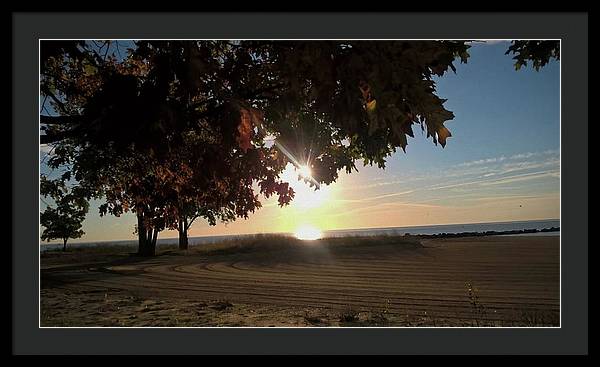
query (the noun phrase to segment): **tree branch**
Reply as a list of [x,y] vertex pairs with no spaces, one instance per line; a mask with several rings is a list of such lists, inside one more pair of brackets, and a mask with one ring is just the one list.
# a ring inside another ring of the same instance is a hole
[[40,123],[43,124],[52,125],[69,124],[73,124],[82,122],[82,116],[54,116],[40,115]]
[[40,111],[40,114],[45,108],[46,101],[48,97],[47,95],[46,95],[45,94],[44,99],[42,103],[42,107]]
[[62,111],[62,112],[67,113],[66,107],[65,107],[64,103],[53,94],[47,87],[43,86],[42,87],[42,92],[43,92],[45,96],[49,96],[59,107]]
[[192,217],[188,223],[187,227],[185,228],[186,232],[191,226],[195,219],[196,219],[200,216],[196,215]]

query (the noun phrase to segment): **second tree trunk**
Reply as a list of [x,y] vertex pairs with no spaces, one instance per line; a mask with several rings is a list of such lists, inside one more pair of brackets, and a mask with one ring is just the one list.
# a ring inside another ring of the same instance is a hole
[[179,249],[182,250],[187,250],[188,248],[187,218],[180,218],[178,226],[179,238]]

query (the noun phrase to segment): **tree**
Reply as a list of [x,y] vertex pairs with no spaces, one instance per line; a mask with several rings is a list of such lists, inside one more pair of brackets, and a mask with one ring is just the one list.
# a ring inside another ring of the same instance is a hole
[[[75,110],[78,114],[63,120],[64,115],[51,119],[64,122],[50,125],[45,137],[60,137],[56,143],[55,153],[48,163],[53,168],[68,166],[77,181],[97,198],[104,197],[105,203],[100,207],[101,215],[108,213],[118,216],[130,210],[136,213],[138,220],[136,231],[139,239],[138,252],[142,255],[154,255],[158,233],[166,228],[181,229],[183,239],[187,237],[187,230],[194,217],[203,216],[213,225],[217,219],[224,221],[246,216],[261,205],[251,186],[256,181],[261,182],[261,192],[267,196],[277,193],[282,203],[288,202],[294,192],[287,186],[278,182],[276,175],[286,166],[283,157],[274,155],[272,148],[257,146],[250,152],[239,147],[238,121],[240,113],[233,102],[223,104],[212,113],[220,118],[218,123],[209,124],[201,118],[203,112],[190,105],[190,86],[172,87],[162,101],[164,114],[160,112],[146,114],[142,111],[132,112],[138,106],[151,107],[165,84],[180,84],[171,70],[179,70],[178,65],[162,65],[171,58],[162,55],[173,50],[167,43],[166,51],[157,47],[153,52],[154,66],[146,71],[138,67],[133,57],[120,65],[109,60],[89,73],[78,71],[79,62],[70,60],[67,67],[60,67],[47,79],[69,80],[69,84],[62,87],[65,92],[60,98],[65,110]],[[176,122],[192,125],[169,134],[162,129],[160,134],[145,125],[137,126],[138,119],[150,118],[162,123],[170,114],[177,115]],[[124,137],[142,137],[143,139],[124,141],[117,136],[109,136],[108,132],[120,127]],[[97,82],[96,93],[87,95],[87,86]],[[96,116],[92,122],[84,120],[88,116]],[[59,75],[67,70],[69,75]]]
[[69,190],[62,181],[51,181],[42,175],[41,186],[41,190],[42,194],[52,197],[56,203],[55,208],[49,205],[40,216],[40,221],[44,229],[41,236],[42,241],[58,239],[63,239],[63,251],[66,251],[67,242],[69,238],[79,238],[85,233],[81,229],[83,221],[88,211],[88,203],[81,195],[80,190],[76,188]]
[[[68,166],[77,182],[93,197],[106,199],[100,213],[118,215],[131,210],[138,216],[139,254],[154,255],[157,235],[164,228],[179,229],[181,247],[186,247],[188,229],[196,217],[204,217],[212,224],[246,216],[261,206],[255,187],[265,196],[278,194],[280,205],[286,205],[293,197],[293,190],[278,178],[287,163],[310,166],[314,177],[308,182],[317,187],[336,181],[340,170],[354,172],[358,160],[385,169],[386,158],[400,148],[405,151],[410,137],[414,137],[413,125],[419,126],[434,143],[444,147],[451,134],[444,124],[455,116],[443,106],[445,101],[436,94],[434,77],[455,69],[454,60],[467,61],[469,44],[461,41],[139,41],[122,60],[108,54],[109,46],[80,42],[54,44],[46,40],[42,44],[42,93],[48,97],[57,114],[40,116],[44,131],[41,141],[55,145],[55,154],[49,163],[53,167]],[[547,47],[542,44],[513,44],[512,48],[518,55],[517,64],[534,57],[543,66],[544,54],[533,50]],[[272,147],[266,143],[267,136],[276,142]]]

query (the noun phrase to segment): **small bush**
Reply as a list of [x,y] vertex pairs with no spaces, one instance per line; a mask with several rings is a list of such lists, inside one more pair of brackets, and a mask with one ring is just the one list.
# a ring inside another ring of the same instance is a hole
[[222,311],[227,309],[234,306],[233,305],[233,304],[226,300],[221,300],[214,302],[210,307],[215,310]]
[[356,311],[350,308],[345,309],[340,315],[339,320],[341,322],[355,322],[359,320],[359,312]]

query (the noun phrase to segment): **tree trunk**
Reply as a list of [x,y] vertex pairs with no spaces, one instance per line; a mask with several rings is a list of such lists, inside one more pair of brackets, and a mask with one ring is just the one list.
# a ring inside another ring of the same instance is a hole
[[153,235],[151,244],[151,248],[150,250],[151,256],[154,256],[155,254],[156,245],[157,241],[157,238],[159,231],[155,229],[153,231]]
[[155,256],[156,243],[158,234],[159,231],[151,228],[146,228],[144,223],[144,219],[143,214],[137,213],[138,223],[138,256]]
[[188,247],[187,218],[180,218],[178,225],[179,241],[179,249],[182,250],[186,250],[189,248]]
[[145,251],[146,243],[146,230],[144,224],[144,220],[143,216],[144,215],[139,212],[137,214],[138,224],[137,228],[138,236],[138,253],[139,255],[143,255]]
[[141,246],[138,251],[138,255],[143,256],[148,256],[150,257],[155,255],[156,243],[158,232],[158,230],[154,230],[150,229],[144,236],[146,238],[142,242]]
[[66,252],[66,248],[67,240],[69,239],[63,239],[63,252]]

